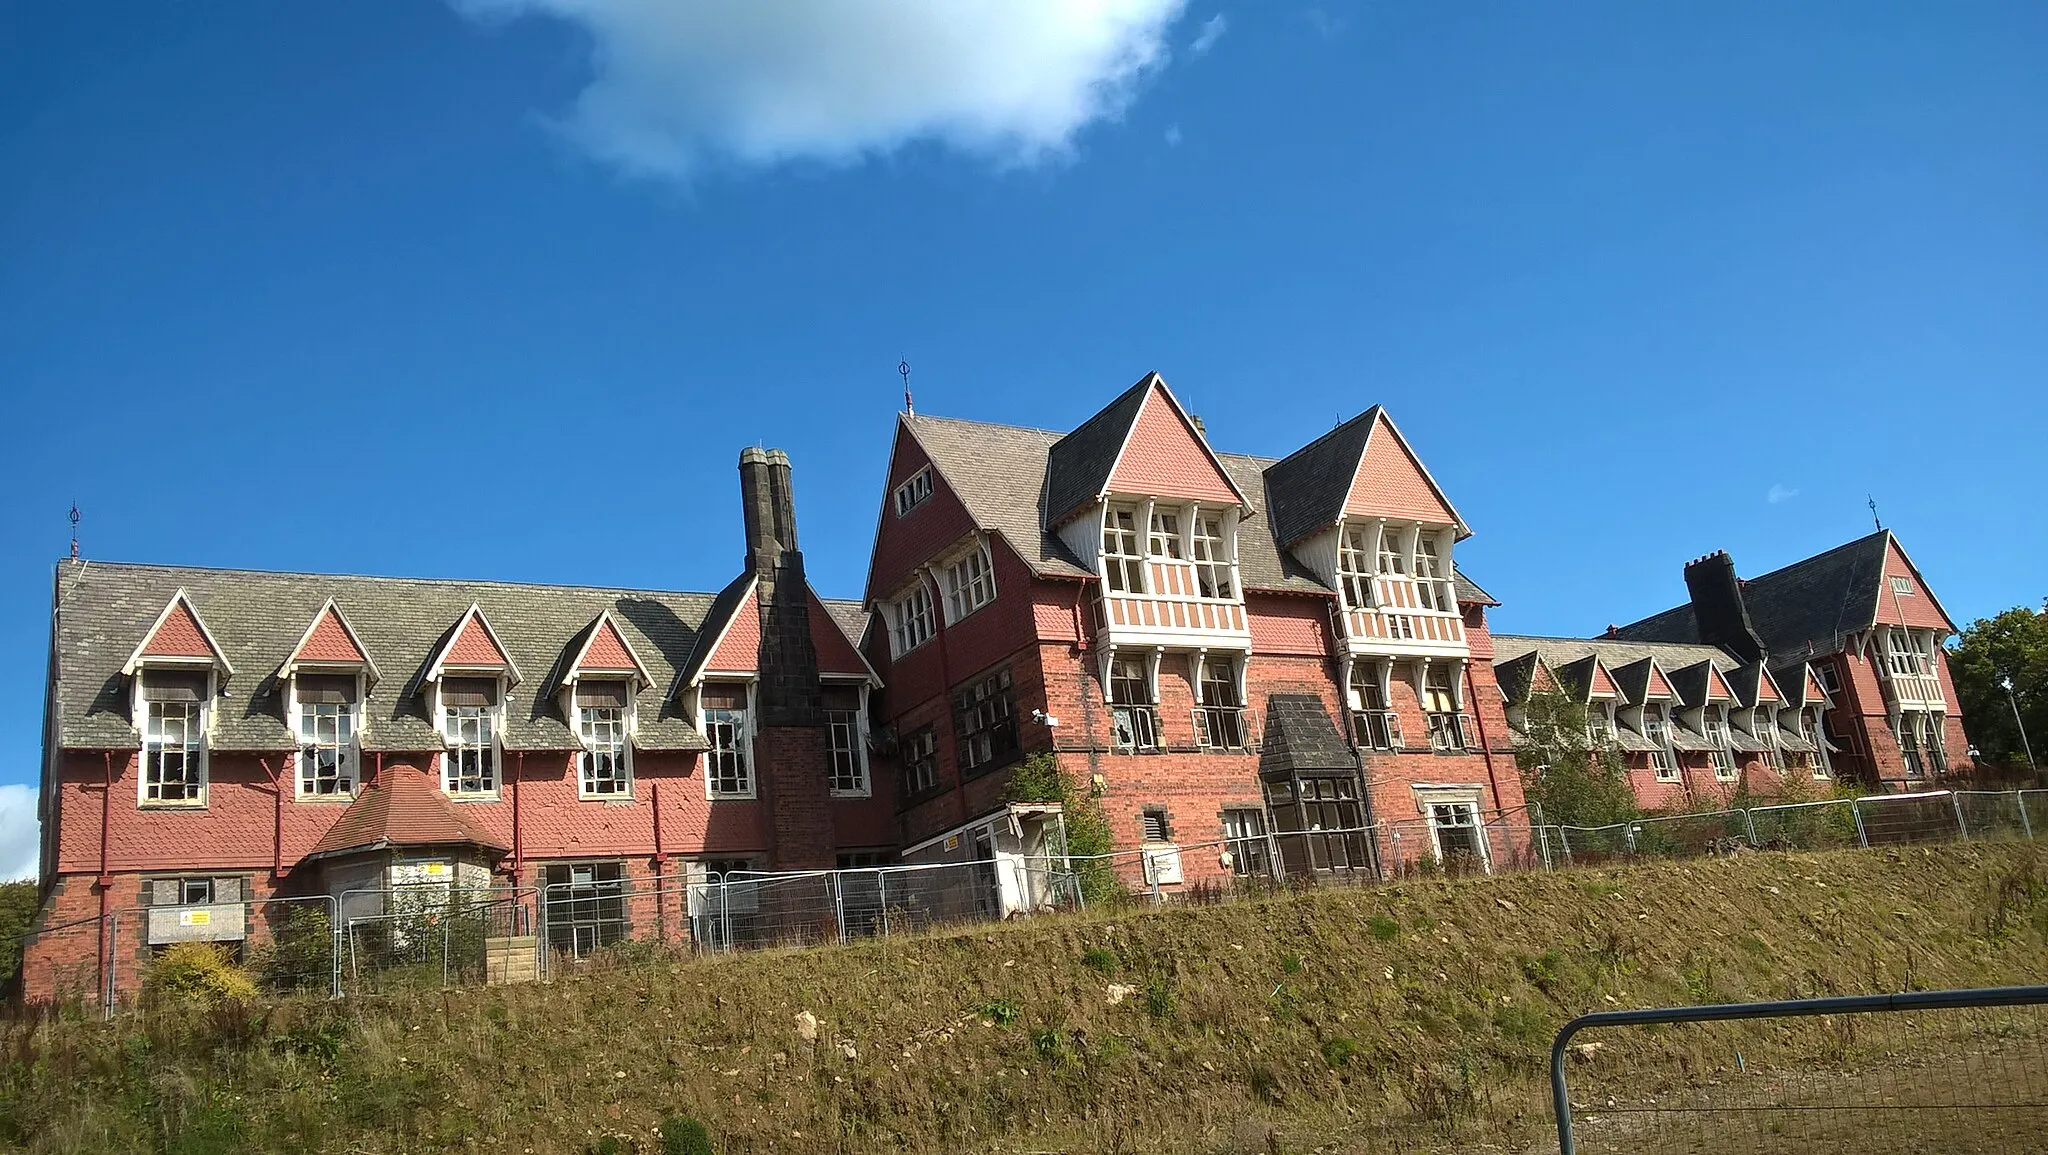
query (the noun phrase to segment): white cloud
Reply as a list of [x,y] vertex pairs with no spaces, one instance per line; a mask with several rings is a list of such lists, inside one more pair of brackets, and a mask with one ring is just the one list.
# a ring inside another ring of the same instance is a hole
[[37,873],[40,841],[36,790],[30,786],[18,784],[0,784],[0,882],[35,877]]
[[590,154],[636,174],[682,178],[713,159],[762,166],[801,158],[848,163],[924,140],[1008,163],[1026,163],[1061,155],[1088,124],[1121,115],[1141,85],[1169,56],[1166,37],[1186,0],[451,0],[462,13],[482,21],[541,14],[576,24],[592,38],[594,75],[557,124]]
[[1228,28],[1226,15],[1219,13],[1200,25],[1197,35],[1189,47],[1192,55],[1201,56],[1210,51]]
[[1801,490],[1795,488],[1790,488],[1781,483],[1772,485],[1766,495],[1767,503],[1776,504],[1782,503],[1798,496]]
[[1180,127],[1177,123],[1168,125],[1163,134],[1165,142],[1169,147],[1178,147],[1182,142],[1184,136]]

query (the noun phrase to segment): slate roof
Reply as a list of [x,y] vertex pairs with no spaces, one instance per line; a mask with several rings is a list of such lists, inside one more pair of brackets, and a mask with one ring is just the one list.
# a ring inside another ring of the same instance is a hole
[[[1737,668],[1736,660],[1717,647],[1695,644],[1575,639],[1496,634],[1494,638],[1496,677],[1510,702],[1522,700],[1537,657],[1562,679],[1567,668],[1594,655],[1605,665],[1630,703],[1639,703],[1648,680],[1648,658],[1654,658],[1687,702],[1698,701],[1679,681],[1679,671],[1696,666],[1694,681],[1703,684],[1704,670],[1698,663],[1710,661],[1723,672]],[[1518,693],[1509,693],[1511,682]]]
[[1104,490],[1129,433],[1151,389],[1155,375],[1148,374],[1103,409],[1048,448],[1044,496],[1045,524],[1051,524],[1094,500]]
[[[714,597],[705,593],[197,568],[65,560],[57,568],[57,734],[61,746],[85,749],[135,749],[139,744],[121,665],[180,587],[236,669],[218,700],[211,746],[217,750],[284,751],[296,744],[283,716],[278,671],[330,595],[383,675],[368,692],[361,744],[368,751],[433,751],[443,744],[426,715],[420,680],[436,651],[472,603],[490,620],[511,659],[528,677],[508,695],[503,741],[509,750],[568,750],[579,744],[549,691],[567,655],[600,613],[609,609],[624,638],[647,665],[651,683],[638,692],[635,746],[650,750],[699,750],[707,745],[672,697],[678,671],[691,655]],[[826,602],[835,622],[860,614],[858,603]]]
[[1305,771],[1350,770],[1357,766],[1356,754],[1346,743],[1330,717],[1321,698],[1313,694],[1283,694],[1271,694],[1267,700],[1265,722],[1261,737],[1260,774],[1267,777],[1285,777]]
[[[1743,600],[1755,629],[1775,662],[1806,656],[1810,642],[1816,655],[1837,652],[1845,635],[1871,627],[1876,620],[1883,583],[1883,567],[1892,536],[1888,530],[1879,531],[1742,583]],[[1699,635],[1690,604],[1685,604],[1619,628],[1620,637],[1631,640],[1697,642]]]
[[1275,538],[1289,545],[1335,523],[1342,515],[1358,466],[1382,407],[1376,405],[1269,467],[1268,473],[1275,483],[1267,498]]
[[409,764],[387,766],[373,783],[367,784],[306,855],[307,860],[401,847],[473,845],[505,852],[509,848],[463,812],[426,773]]
[[[1053,431],[918,414],[900,418],[963,503],[978,528],[1002,536],[1039,577],[1093,579],[1094,571],[1044,527],[1043,510],[1057,507],[1047,488],[1048,455],[1064,436]],[[1270,469],[1279,459],[1218,452],[1215,457],[1241,493],[1258,499],[1258,508],[1241,520],[1238,544],[1240,577],[1248,590],[1330,595],[1335,593],[1277,543],[1270,521],[1276,500]],[[1459,572],[1454,574],[1459,602],[1492,606],[1501,604]],[[1112,410],[1132,395],[1128,392],[1111,405]],[[1139,402],[1144,392],[1134,385]]]

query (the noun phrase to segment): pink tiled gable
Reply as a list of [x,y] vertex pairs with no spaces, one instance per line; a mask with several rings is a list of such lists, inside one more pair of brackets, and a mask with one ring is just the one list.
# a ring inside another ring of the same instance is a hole
[[1735,696],[1720,672],[1710,664],[1708,668],[1707,697],[1711,699],[1720,699],[1733,700]]
[[1427,477],[1422,467],[1383,415],[1378,418],[1368,440],[1345,505],[1345,513],[1359,516],[1392,518],[1438,524],[1457,524],[1458,518]]
[[1594,696],[1620,696],[1615,683],[1602,663],[1595,659],[1590,676],[1590,694]]
[[1805,701],[1810,704],[1821,703],[1827,701],[1827,695],[1817,676],[1809,665],[1805,672]]
[[1757,675],[1758,679],[1758,684],[1756,701],[1760,704],[1782,702],[1783,698],[1767,671],[1760,670]]
[[1653,661],[1650,667],[1646,692],[1646,696],[1671,698],[1676,696],[1672,687],[1657,664]]
[[367,657],[346,629],[332,605],[323,609],[304,643],[294,657],[301,661],[335,663],[364,663]]
[[1238,494],[1159,381],[1154,381],[1108,481],[1110,491],[1222,504],[1239,504]]
[[595,634],[577,664],[578,671],[639,671],[639,666],[611,621],[607,618],[600,620]]
[[220,656],[209,642],[205,632],[189,604],[180,596],[171,604],[170,611],[156,627],[139,651],[143,657],[216,658]]
[[[1955,632],[1956,628],[1923,582],[1896,540],[1889,540],[1884,558],[1882,585],[1878,592],[1876,619],[1880,623],[1938,630],[1946,633]],[[1894,578],[1903,579],[1909,593],[1896,592]]]
[[811,637],[821,674],[870,677],[871,673],[866,663],[813,591],[810,598],[808,617]]
[[[703,668],[706,672],[749,673],[755,671],[759,663],[760,627],[758,600],[751,586],[735,610],[725,631]],[[816,618],[814,613],[812,627],[815,640]]]
[[444,657],[444,663],[465,666],[500,666],[509,664],[505,656],[478,615],[471,613],[464,621],[459,632],[449,644]]

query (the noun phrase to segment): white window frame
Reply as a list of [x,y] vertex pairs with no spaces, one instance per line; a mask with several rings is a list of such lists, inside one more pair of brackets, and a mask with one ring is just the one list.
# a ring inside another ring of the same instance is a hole
[[[935,791],[940,781],[937,750],[937,726],[926,725],[904,737],[900,762],[904,775],[902,791],[906,798],[918,798]],[[912,777],[920,766],[928,769],[929,781],[920,784]]]
[[1195,506],[1189,512],[1188,551],[1194,570],[1197,596],[1207,600],[1236,601],[1240,593],[1236,576],[1233,525],[1225,511]]
[[1894,596],[1913,596],[1914,592],[1913,583],[1910,577],[1903,575],[1890,575],[1889,580],[1891,591]]
[[996,593],[991,554],[985,541],[977,541],[971,549],[945,565],[942,571],[948,625],[955,623],[994,600]]
[[[1643,733],[1656,746],[1650,753],[1650,762],[1654,779],[1659,782],[1677,782],[1681,776],[1670,745],[1670,720],[1667,708],[1661,703],[1646,703],[1642,708]],[[1654,715],[1652,711],[1665,711]]]
[[[634,796],[633,744],[631,737],[634,727],[632,699],[629,691],[627,707],[584,705],[579,698],[575,703],[576,730],[582,747],[577,760],[579,799],[602,800],[631,800]],[[607,757],[612,760],[613,773],[602,779],[596,773],[598,760]],[[612,789],[598,789],[605,782],[612,783]]]
[[1841,695],[1840,679],[1833,661],[1816,661],[1810,666],[1816,681],[1827,698],[1829,704],[1833,704]]
[[904,517],[931,497],[933,492],[932,469],[928,464],[913,474],[897,487],[894,493],[895,512],[898,517]]
[[1376,571],[1382,576],[1400,579],[1409,578],[1411,571],[1408,543],[1409,530],[1392,525],[1382,525],[1375,560]]
[[930,641],[936,634],[936,611],[929,588],[920,574],[915,583],[890,605],[891,629],[890,635],[894,656],[900,657]]
[[1177,507],[1154,505],[1149,512],[1145,547],[1147,559],[1156,561],[1177,563],[1186,561],[1186,545],[1180,520],[1181,512]]
[[1104,507],[1101,540],[1102,576],[1105,592],[1112,594],[1142,595],[1149,591],[1144,539],[1139,524],[1142,511],[1137,507],[1126,504],[1111,504]]
[[1887,634],[1887,668],[1893,677],[1925,677],[1930,675],[1930,656],[1918,643],[1911,630],[1904,627],[1889,627]]
[[[443,791],[454,799],[488,800],[498,797],[502,784],[502,721],[506,688],[500,680],[495,706],[439,706],[440,730],[443,742],[441,783]],[[464,775],[459,773],[461,754],[475,750],[488,773],[477,775],[479,780],[488,779],[487,785],[475,790],[464,790],[461,785]],[[472,741],[465,725],[473,722],[484,740]]]
[[[745,704],[740,708],[699,708],[700,731],[710,744],[703,756],[706,797],[713,800],[744,800],[756,797],[757,783],[752,762],[756,697],[754,684],[747,683]],[[734,773],[724,773],[718,763],[724,757],[733,757]],[[720,788],[721,779],[737,783],[729,788]]]
[[1347,524],[1340,528],[1338,547],[1338,569],[1340,590],[1348,609],[1360,610],[1373,608],[1376,604],[1374,560],[1376,556],[1375,527],[1369,524]]
[[[298,747],[295,771],[295,799],[306,801],[353,798],[362,786],[360,740],[363,687],[359,676],[352,701],[344,705],[331,703],[309,703],[298,701],[297,679],[292,679],[292,714]],[[336,755],[335,781],[347,780],[348,788],[331,791],[309,790],[309,784],[317,785],[320,779],[315,751],[332,748]],[[325,718],[335,718],[335,741],[324,741],[319,732],[319,722]]]
[[1455,593],[1451,586],[1449,552],[1438,539],[1438,535],[1427,529],[1417,527],[1412,560],[1418,605],[1423,609],[1441,613],[1451,613],[1456,611]]
[[[866,692],[863,686],[855,710],[826,710],[829,755],[831,760],[829,775],[830,791],[834,797],[869,797],[873,791],[867,751],[865,718]],[[842,767],[850,768],[851,773],[842,773]]]
[[[1472,830],[1482,870],[1491,871],[1490,841],[1486,829],[1479,788],[1438,788],[1416,787],[1415,792],[1419,812],[1429,833],[1431,850],[1435,860],[1441,864],[1445,858],[1440,831],[1447,828],[1468,828]],[[1460,813],[1470,820],[1463,823],[1440,823],[1437,810],[1441,807]]]
[[[141,701],[140,683],[147,674],[146,669],[137,675],[137,696],[142,735],[138,781],[138,805],[149,808],[206,808],[210,792],[210,751],[209,734],[213,680],[209,673],[205,699],[199,702]],[[181,737],[176,749],[183,759],[183,798],[163,798],[163,763],[173,750],[162,726],[174,706],[182,720]],[[152,797],[153,779],[156,796]]]

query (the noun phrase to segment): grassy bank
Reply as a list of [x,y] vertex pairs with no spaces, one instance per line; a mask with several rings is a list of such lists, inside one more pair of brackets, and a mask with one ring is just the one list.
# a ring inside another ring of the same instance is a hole
[[[534,986],[351,1001],[297,1002],[13,1027],[5,1037],[0,1142],[38,1151],[513,1151],[660,1150],[653,1133],[662,1117],[684,1112],[705,1122],[720,1151],[1220,1151],[1514,1148],[1542,1134],[1542,1068],[1555,1026],[1589,1008],[2039,981],[2048,971],[2048,870],[2029,846],[1965,846],[1864,853],[1744,856],[1729,860],[1297,894],[1219,906],[1056,918],[811,951],[746,954],[637,967]],[[1675,1044],[1609,1052],[1643,1088],[1683,1083],[1717,1060]],[[1756,1029],[1749,1062],[1798,1048],[1803,1026]]]

